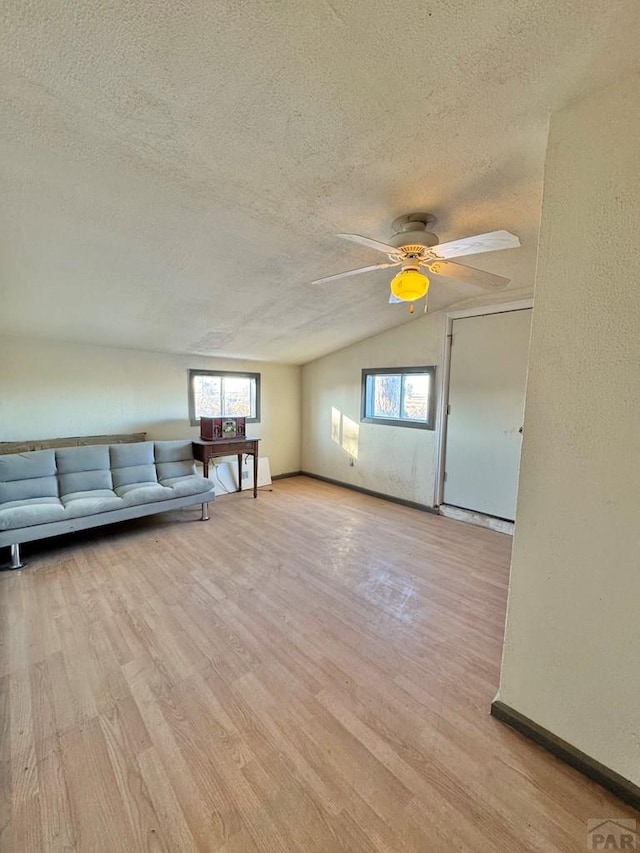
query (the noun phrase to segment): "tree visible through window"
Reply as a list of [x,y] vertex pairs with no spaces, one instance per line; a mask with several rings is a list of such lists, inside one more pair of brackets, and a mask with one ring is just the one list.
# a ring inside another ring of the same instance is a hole
[[366,422],[418,427],[434,429],[434,410],[435,390],[434,386],[435,366],[424,367],[371,369],[362,371],[362,420]]
[[201,417],[245,417],[249,420],[255,421],[259,420],[260,397],[260,373],[238,373],[215,371],[205,371],[189,370],[189,405],[191,422],[196,425]]

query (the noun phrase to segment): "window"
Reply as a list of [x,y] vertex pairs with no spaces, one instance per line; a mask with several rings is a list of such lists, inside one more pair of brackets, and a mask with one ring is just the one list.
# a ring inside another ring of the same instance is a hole
[[417,367],[366,369],[362,371],[362,422],[428,429],[435,429],[435,366]]
[[235,372],[194,370],[189,370],[189,410],[191,425],[198,425],[200,417],[246,417],[248,421],[260,421],[260,374]]

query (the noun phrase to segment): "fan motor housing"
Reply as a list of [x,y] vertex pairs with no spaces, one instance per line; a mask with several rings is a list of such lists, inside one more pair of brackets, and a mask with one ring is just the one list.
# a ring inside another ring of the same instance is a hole
[[395,219],[392,225],[395,233],[387,243],[397,248],[402,248],[409,253],[418,254],[421,247],[429,248],[439,243],[438,237],[426,229],[435,224],[436,219],[432,214],[425,212],[416,212],[405,214]]
[[422,230],[416,230],[403,232],[405,231],[393,235],[388,241],[389,245],[399,248],[412,247],[424,247],[429,248],[439,243],[438,237],[433,233]]

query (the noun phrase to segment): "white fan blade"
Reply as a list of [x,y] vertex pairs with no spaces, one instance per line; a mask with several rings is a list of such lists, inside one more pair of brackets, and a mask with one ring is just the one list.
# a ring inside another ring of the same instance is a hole
[[390,294],[388,302],[390,303],[388,304],[398,304],[404,302],[406,302],[406,300],[402,300],[397,297],[393,294]]
[[510,279],[450,261],[433,261],[427,265],[429,271],[435,275],[453,279],[483,288],[499,288],[506,287],[509,283]]
[[521,245],[518,237],[504,230],[500,230],[445,243],[434,246],[431,250],[437,257],[444,259],[517,247]]
[[362,273],[395,266],[399,265],[399,262],[390,262],[384,263],[385,262],[347,271],[336,274],[318,279],[311,282],[313,284],[323,283]]
[[370,238],[354,234],[346,234],[342,233],[335,236],[337,236],[382,252],[386,254],[398,254],[399,250],[387,244],[374,240]]

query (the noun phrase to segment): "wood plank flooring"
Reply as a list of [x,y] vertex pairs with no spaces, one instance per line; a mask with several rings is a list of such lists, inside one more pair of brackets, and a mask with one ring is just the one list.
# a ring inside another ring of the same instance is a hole
[[197,510],[182,511],[25,547],[27,570],[1,574],[0,721],[0,850],[4,853],[183,851],[250,853],[360,851],[364,852],[567,853],[586,850],[586,819],[636,816],[629,808],[488,715],[498,684],[511,541],[508,537],[299,477],[281,481],[255,501],[246,493],[217,500],[208,523],[197,522]]

